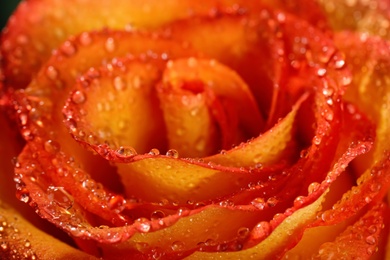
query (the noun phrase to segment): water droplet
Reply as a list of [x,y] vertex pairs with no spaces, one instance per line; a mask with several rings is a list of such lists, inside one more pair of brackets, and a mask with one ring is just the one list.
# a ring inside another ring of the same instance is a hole
[[57,153],[60,149],[60,144],[58,142],[51,140],[47,140],[44,144],[44,148],[48,153],[53,154]]
[[71,97],[73,103],[74,102],[76,104],[81,104],[85,102],[86,100],[86,95],[83,91],[79,90],[78,90],[74,92],[73,93]]
[[113,52],[115,49],[115,42],[113,38],[111,37],[110,37],[106,40],[105,45],[105,47],[108,52]]
[[264,209],[266,204],[265,205],[265,200],[262,198],[257,198],[253,200],[252,200],[251,204],[257,208],[261,210]]
[[159,155],[160,153],[160,151],[156,148],[152,148],[149,153],[151,155],[156,156],[154,155]]
[[316,182],[311,183],[308,187],[308,194],[310,194],[318,190],[320,186],[320,184]]
[[160,210],[158,210],[154,211],[151,215],[151,219],[160,219],[165,217],[165,213],[164,212]]
[[345,61],[343,60],[338,60],[336,61],[335,62],[335,67],[336,69],[340,69],[344,67],[345,63]]
[[68,41],[67,41],[61,45],[60,49],[62,53],[68,56],[73,56],[76,52],[77,50],[75,46],[72,42]]
[[376,244],[377,241],[375,237],[373,236],[367,236],[365,240],[369,245],[372,245]]
[[299,196],[295,198],[294,202],[294,206],[297,207],[302,206],[303,202],[304,204],[305,197],[303,196]]
[[243,238],[244,238],[248,236],[250,231],[249,228],[245,227],[241,227],[243,228],[239,228],[237,232],[238,237]]
[[8,248],[8,246],[6,242],[1,242],[1,245],[0,246],[2,250],[6,251]]
[[126,82],[122,77],[118,76],[116,77],[115,77],[113,81],[114,87],[116,90],[120,91],[126,89]]
[[79,39],[80,43],[85,46],[89,45],[90,43],[91,45],[92,39],[89,33],[88,32],[84,32],[80,35]]
[[179,251],[183,249],[184,249],[185,245],[184,242],[180,241],[176,241],[172,243],[171,247],[173,251]]
[[49,186],[47,189],[47,195],[50,200],[54,202],[59,206],[67,210],[71,208],[73,205],[74,201],[70,194],[67,193],[63,187],[59,187]]
[[30,248],[31,246],[31,244],[29,240],[26,240],[24,244],[25,249],[26,248]]
[[58,74],[59,74],[56,68],[52,66],[48,66],[46,69],[46,76],[51,80],[56,80],[58,78]]
[[324,88],[322,92],[324,96],[325,96],[329,97],[333,95],[334,91],[332,88]]
[[371,234],[375,234],[377,231],[377,227],[374,225],[372,225],[368,228],[368,232]]
[[372,183],[370,186],[371,191],[374,192],[378,192],[381,188],[382,187],[380,183]]
[[120,147],[116,150],[116,153],[120,154],[119,155],[124,157],[133,156],[137,154],[136,150],[132,147],[126,146],[127,147],[123,146],[122,146]]
[[316,146],[320,145],[321,141],[321,138],[319,136],[315,136],[313,139],[313,144],[318,145]]
[[327,222],[333,220],[334,216],[333,217],[333,212],[329,211],[326,211],[321,214],[321,219],[325,222]]
[[251,233],[251,237],[255,239],[263,238],[264,237],[270,234],[271,230],[272,230],[271,225],[267,222],[263,221],[263,222],[258,223],[253,229]]
[[270,197],[267,201],[267,205],[270,207],[272,207],[276,206],[277,202],[278,204],[278,199],[274,197]]
[[146,220],[139,219],[135,221],[140,223],[138,224],[137,228],[140,232],[144,232],[145,233],[150,231],[151,229],[151,224]]
[[173,149],[169,149],[166,153],[166,157],[167,156],[174,158],[178,158],[179,156],[179,154],[177,150]]
[[325,75],[327,71],[325,68],[319,68],[317,71],[317,75],[321,77]]
[[119,195],[114,195],[116,196],[112,196],[109,200],[108,205],[110,209],[117,209],[121,210],[123,205],[125,204],[125,201],[123,197]]

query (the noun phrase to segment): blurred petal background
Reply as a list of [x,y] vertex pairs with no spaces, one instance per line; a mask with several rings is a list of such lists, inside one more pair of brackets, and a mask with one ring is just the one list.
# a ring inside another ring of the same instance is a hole
[[3,28],[5,25],[10,15],[20,1],[21,0],[3,0],[1,4],[0,5],[0,28]]

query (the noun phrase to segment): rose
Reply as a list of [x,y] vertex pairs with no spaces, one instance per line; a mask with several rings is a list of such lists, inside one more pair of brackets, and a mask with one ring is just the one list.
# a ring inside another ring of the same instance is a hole
[[[81,3],[46,3],[30,1],[21,5],[3,33],[2,44],[4,84],[3,106],[18,125],[26,144],[15,162],[17,197],[27,203],[43,218],[48,220],[73,238],[79,249],[73,248],[58,240],[50,241],[57,250],[47,252],[37,237],[48,236],[26,221],[32,214],[2,193],[2,257],[68,258],[70,253],[79,258],[98,256],[109,259],[134,258],[279,258],[283,256],[356,257],[384,256],[387,233],[385,215],[387,208],[384,198],[389,186],[386,138],[387,128],[386,115],[387,95],[385,78],[387,42],[383,39],[358,32],[364,30],[387,37],[382,25],[378,31],[374,20],[387,21],[386,6],[379,2],[368,9],[356,4],[353,9],[365,18],[349,25],[343,25],[340,14],[349,12],[342,3],[325,3],[319,6],[306,0],[299,5],[290,4],[217,1],[199,4],[194,2],[137,4],[119,1],[109,6],[111,17],[107,17],[107,7],[103,1],[91,11]],[[1,146],[18,150],[18,141],[10,140],[11,130],[5,128]],[[369,83],[379,81],[379,91],[368,90]],[[115,31],[130,22],[135,30]],[[68,22],[62,21],[76,10],[79,14]],[[8,165],[1,172],[9,178],[10,170]],[[47,233],[60,237],[52,227]],[[378,106],[371,106],[372,100],[378,100]],[[338,32],[347,27],[351,32]],[[111,28],[96,31],[103,26]]]

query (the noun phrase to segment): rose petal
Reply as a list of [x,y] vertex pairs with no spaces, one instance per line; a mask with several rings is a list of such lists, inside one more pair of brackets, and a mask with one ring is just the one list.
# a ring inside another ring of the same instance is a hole
[[[169,62],[162,78],[162,83],[158,89],[165,120],[168,130],[168,138],[170,147],[180,151],[184,156],[201,157],[217,152],[217,149],[228,149],[234,145],[258,135],[264,126],[264,120],[246,83],[234,72],[227,67],[214,60],[203,60],[190,58],[188,59],[174,60]],[[198,116],[197,114],[205,105],[208,109]],[[181,130],[189,136],[182,136],[176,132]],[[202,133],[202,128],[206,130],[209,135]],[[206,123],[202,121],[207,119],[211,122]],[[183,138],[187,143],[181,144]],[[208,152],[204,149],[214,149]],[[202,120],[197,123],[194,119]],[[218,130],[214,129],[217,124]]]
[[367,258],[371,257],[376,251],[378,246],[380,233],[384,226],[384,219],[386,210],[386,206],[382,203],[380,203],[371,207],[364,216],[351,226],[349,227],[336,238],[334,242],[325,243],[321,246],[317,255],[315,258],[327,258],[331,257],[342,258],[346,257],[351,258],[356,258],[360,257]]

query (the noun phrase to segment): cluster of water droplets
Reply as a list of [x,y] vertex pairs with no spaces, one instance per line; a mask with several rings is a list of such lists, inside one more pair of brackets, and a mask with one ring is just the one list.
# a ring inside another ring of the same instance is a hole
[[16,259],[37,260],[38,258],[35,252],[34,252],[32,244],[29,239],[32,235],[31,233],[27,233],[19,229],[19,225],[16,223],[19,221],[17,217],[13,218],[11,222],[4,216],[0,214],[0,255],[5,255],[11,259]]

